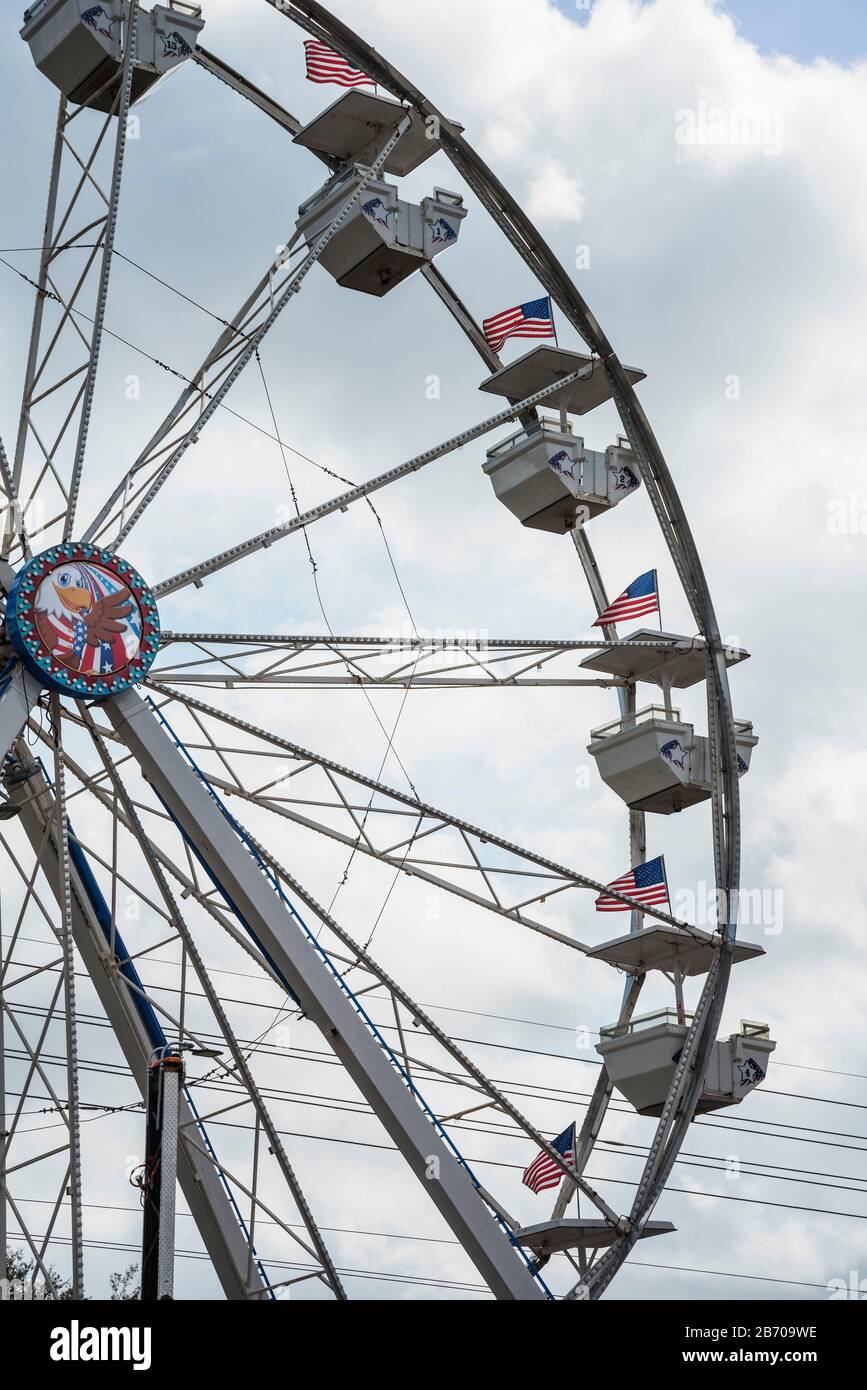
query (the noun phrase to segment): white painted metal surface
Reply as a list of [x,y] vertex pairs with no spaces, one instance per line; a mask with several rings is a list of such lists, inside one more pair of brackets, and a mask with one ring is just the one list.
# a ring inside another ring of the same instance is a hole
[[[349,163],[369,164],[405,113],[400,103],[357,87],[346,92],[304,126],[294,137],[294,143],[342,166]],[[383,172],[398,177],[408,175],[438,151],[440,143],[435,127],[425,123],[417,111],[410,110],[412,123],[404,138],[391,154],[383,167]]]
[[[109,113],[115,104],[122,71],[124,28],[128,6],[121,0],[42,0],[26,11],[21,35],[29,45],[36,66],[72,103],[89,105],[94,109]],[[132,102],[138,100],[161,78],[192,56],[204,21],[193,6],[154,5],[150,11],[139,9],[137,48],[132,85]]]
[[321,264],[342,285],[380,298],[444,250],[455,245],[467,210],[463,207],[461,195],[439,190],[418,205],[400,199],[396,185],[370,175],[367,165],[350,162],[299,208],[298,228],[308,245],[313,245],[349,197],[361,190],[359,202],[321,257]]
[[32,708],[41,693],[41,689],[20,663],[16,662],[0,678],[0,752],[9,749],[22,730]]
[[[563,391],[554,395],[552,403],[572,414],[583,415],[612,398],[611,384],[600,362],[583,353],[543,344],[534,347],[488,377],[480,385],[480,390],[514,399],[520,399],[552,385],[587,367],[592,367],[592,372],[578,381],[565,383]],[[631,383],[643,380],[646,373],[640,369],[624,368]]]
[[496,496],[525,526],[561,534],[609,510],[639,489],[640,485],[629,450],[615,445],[602,452],[586,448],[583,439],[547,420],[530,425],[489,449],[484,469],[491,481]]
[[[531,1250],[538,1257],[548,1258],[554,1254],[570,1250],[589,1251],[609,1247],[617,1237],[607,1224],[594,1218],[571,1218],[554,1219],[516,1230],[516,1237],[522,1245]],[[674,1233],[676,1228],[670,1221],[647,1221],[641,1233],[642,1238]]]
[[[587,958],[601,960],[616,968],[636,975],[652,970],[672,973],[676,968],[683,978],[706,974],[719,945],[718,938],[694,926],[688,931],[655,923],[642,929],[606,942],[589,950]],[[733,948],[733,963],[756,959],[765,954],[764,947],[738,939]]]
[[[595,759],[602,779],[630,808],[668,815],[711,798],[712,790],[709,742],[706,736],[696,734],[693,726],[681,719],[678,712],[659,706],[648,707],[593,730],[587,750]],[[736,721],[735,741],[739,760],[739,776],[748,770],[753,749],[758,741],[748,721]]]
[[[21,35],[29,45],[36,67],[73,102],[84,102],[119,75],[122,55],[123,0],[104,0],[96,7],[87,0],[41,0],[26,11]],[[87,22],[82,16],[94,10],[98,12]]]
[[[692,1019],[691,1014],[679,1023],[676,1011],[668,1009],[634,1018],[629,1024],[602,1029],[597,1051],[602,1058],[616,1090],[642,1115],[661,1115]],[[700,1114],[737,1104],[766,1077],[769,1055],[777,1044],[770,1039],[768,1025],[744,1023],[739,1033],[717,1041],[711,1051],[710,1063],[697,1109]]]
[[[588,655],[581,664],[589,670],[607,673],[634,681],[644,681],[673,689],[689,688],[705,680],[707,673],[707,650],[703,639],[650,628],[641,628],[623,636],[622,643],[653,643],[654,647],[642,646],[614,645]],[[739,664],[750,656],[743,648],[727,646],[724,653],[727,667]]]

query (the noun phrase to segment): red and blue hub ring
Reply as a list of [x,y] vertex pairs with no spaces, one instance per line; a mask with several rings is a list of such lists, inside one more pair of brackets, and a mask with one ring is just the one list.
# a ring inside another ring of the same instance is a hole
[[139,573],[124,560],[90,545],[67,543],[50,548],[31,559],[18,573],[7,598],[7,638],[25,666],[40,684],[57,693],[81,699],[106,699],[141,683],[159,650],[160,626],[156,601]]

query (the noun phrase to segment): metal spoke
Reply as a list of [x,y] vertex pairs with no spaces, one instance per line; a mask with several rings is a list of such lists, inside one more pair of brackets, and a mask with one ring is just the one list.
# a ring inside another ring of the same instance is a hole
[[267,115],[290,134],[296,135],[303,125],[275,100],[253,84],[234,68],[201,45],[198,45],[192,59],[199,66],[238,93]]
[[[316,767],[361,786],[433,824],[436,830],[452,828],[471,837],[475,842],[502,850],[529,865],[519,872],[534,878],[544,877],[551,880],[532,901],[545,897],[557,883],[610,894],[630,907],[687,932],[691,931],[690,925],[655,907],[644,905],[590,877],[521,847],[486,829],[481,828],[355,771],[185,694],[174,692],[154,681],[148,686],[182,705],[238,729],[287,754],[291,760],[310,768]],[[366,851],[356,829],[356,836],[349,840],[321,822],[314,822],[294,811],[278,796],[261,797],[249,792],[239,792],[235,785],[224,785],[222,789],[263,805],[279,814],[298,821]],[[394,845],[376,854],[386,862],[496,910],[496,904],[468,893],[446,879],[434,878],[415,859],[405,862],[393,858]],[[501,913],[576,950],[587,951],[586,945],[527,918],[512,908]],[[490,872],[500,874],[504,869],[489,865]],[[478,872],[478,865],[470,864],[462,867]],[[218,786],[221,779],[215,775],[210,779]]]
[[442,301],[476,350],[491,373],[497,371],[502,365],[500,358],[491,348],[482,330],[466,306],[452,288],[434,263],[430,262],[421,267],[421,274]]
[[593,369],[592,364],[539,391],[513,406],[508,406],[482,422],[463,431],[439,445],[424,451],[411,459],[331,499],[193,566],[154,586],[153,592],[159,598],[193,584],[199,585],[206,577],[255,552],[268,548],[276,542],[337,511],[345,511],[350,505],[448,455],[526,412],[551,396],[560,393],[576,381],[590,375]]
[[[248,936],[239,930],[232,917],[213,901],[213,888],[205,891],[200,887],[192,873],[186,874],[164,850],[151,841],[152,850],[158,861],[176,880],[184,897],[191,897],[223,928],[265,974],[279,984],[279,979],[270,963],[253,944]],[[116,809],[113,796],[100,786],[97,779],[89,775],[68,753],[63,752],[64,764],[101,805],[115,817],[118,825],[131,832],[132,826],[122,809]],[[103,738],[116,738],[114,731],[99,730]],[[115,759],[114,768],[119,768],[125,760]],[[154,815],[154,808],[146,807],[147,811]],[[121,960],[121,965],[126,963],[128,957]]]
[[345,1290],[289,1160],[278,1132],[263,1101],[246,1058],[237,1041],[217,992],[212,983],[199,950],[179,910],[162,868],[144,831],[139,816],[125,787],[114,767],[105,742],[92,720],[88,720],[93,739],[127,820],[135,835],[142,853],[157,884],[168,914],[177,934],[183,941],[186,953],[232,1055],[235,1066],[255,1107],[257,1117],[269,1140],[270,1150],[274,1155],[295,1201],[333,1291],[338,1299],[346,1299]]
[[125,23],[126,31],[124,61],[116,113],[117,131],[111,187],[105,224],[100,233],[102,256],[94,322],[85,382],[82,389],[79,429],[68,492],[68,506],[63,535],[65,542],[70,539],[74,531],[77,503],[90,423],[112,264],[128,128],[128,116],[131,100],[133,72],[137,48],[139,0],[131,0]]
[[[121,526],[109,549],[115,550],[123,543],[192,444],[197,443],[203,430],[243,371],[258,351],[267,334],[291,299],[298,293],[304,281],[331,241],[364,194],[363,183],[346,201],[295,272],[259,327],[245,334],[245,343],[218,389],[210,395],[194,425],[162,466],[141,500]],[[371,165],[371,177],[375,178],[400,140],[409,128],[411,118],[405,115]]]
[[[154,679],[173,687],[184,685],[231,689],[246,686],[264,690],[295,687],[352,688],[362,685],[399,689],[504,688],[626,688],[626,679],[574,676],[574,658],[583,652],[615,647],[671,652],[671,642],[580,640],[559,641],[490,639],[369,638],[338,636],[269,636],[226,634],[175,633],[170,631],[161,636],[161,658],[150,674]],[[704,645],[695,639],[676,644],[678,652]]]
[[[427,1014],[415,1000],[375,962],[366,950],[347,933],[313,897],[245,828],[241,827],[244,836],[283,883],[302,900],[366,969],[383,983],[393,998],[403,1004],[414,1020],[426,1030],[461,1067],[481,1091],[518,1125],[520,1129],[568,1175],[572,1172],[564,1159],[510,1101]],[[614,1226],[619,1226],[619,1219],[605,1200],[577,1173],[574,1178],[581,1190]]]

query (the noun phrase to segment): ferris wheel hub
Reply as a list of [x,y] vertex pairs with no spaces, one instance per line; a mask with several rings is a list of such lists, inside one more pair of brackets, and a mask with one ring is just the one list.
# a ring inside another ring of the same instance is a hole
[[31,559],[18,573],[10,591],[7,608],[7,629],[10,643],[32,676],[45,688],[63,695],[98,700],[117,695],[141,682],[156,657],[159,646],[160,624],[156,601],[142,577],[124,559],[85,543],[67,543],[52,547]]

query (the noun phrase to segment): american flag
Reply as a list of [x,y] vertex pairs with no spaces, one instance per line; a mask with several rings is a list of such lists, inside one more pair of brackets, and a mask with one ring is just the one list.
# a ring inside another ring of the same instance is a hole
[[[545,1150],[541,1150],[537,1156],[524,1172],[522,1180],[525,1185],[532,1189],[535,1193],[558,1186],[563,1176],[563,1170],[559,1167]],[[551,1147],[564,1158],[570,1167],[574,1168],[575,1123],[573,1122],[566,1130],[551,1142]]]
[[309,40],[304,43],[306,59],[306,75],[308,80],[322,84],[331,83],[345,87],[356,87],[367,84],[375,87],[376,83],[364,73],[354,67],[344,58],[324,43],[316,40]]
[[638,576],[596,619],[592,626],[605,626],[632,620],[639,617],[659,610],[657,573],[655,569]]
[[516,306],[484,320],[483,325],[484,334],[492,350],[498,353],[509,337],[533,338],[550,338],[555,336],[553,322],[550,297],[546,297]]
[[[627,873],[606,886],[647,905],[669,905],[668,892],[663,856],[659,856],[637,866]],[[630,911],[629,905],[614,897],[603,894],[595,899],[596,910],[601,912]]]

